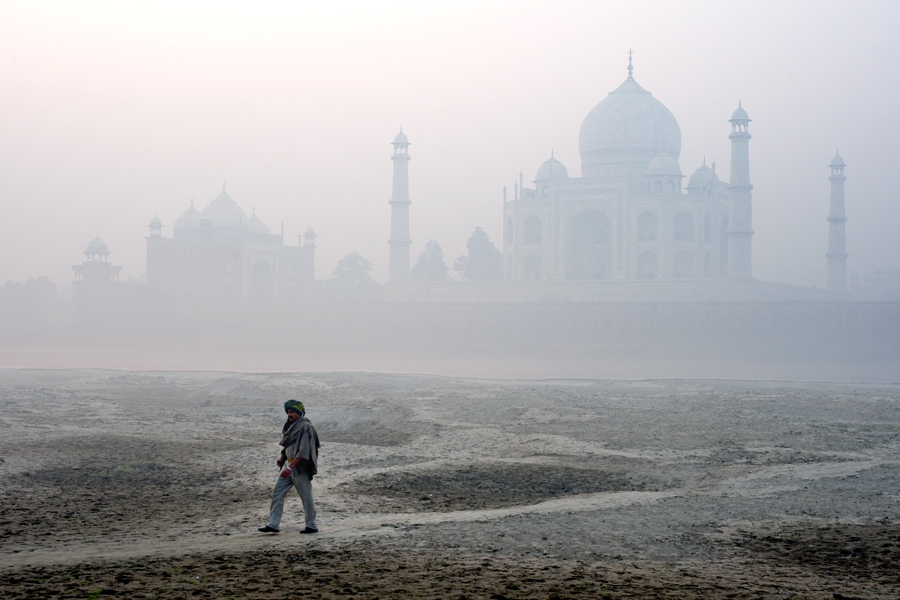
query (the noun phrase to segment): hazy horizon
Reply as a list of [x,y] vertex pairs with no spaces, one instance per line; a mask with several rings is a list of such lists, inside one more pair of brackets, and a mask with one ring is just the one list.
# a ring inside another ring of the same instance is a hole
[[391,141],[400,128],[409,136],[412,261],[431,238],[440,242],[450,267],[477,225],[500,246],[503,187],[511,188],[522,170],[527,185],[551,152],[579,177],[578,130],[587,112],[625,79],[628,51],[634,49],[634,78],[672,111],[682,132],[681,168],[686,179],[706,158],[728,180],[730,151],[728,119],[740,100],[750,116],[755,278],[824,288],[830,162],[837,148],[848,164],[846,190],[848,273],[864,278],[875,268],[900,268],[900,248],[895,235],[900,216],[889,182],[900,156],[895,140],[896,55],[900,54],[900,6],[890,2],[864,2],[849,10],[840,2],[724,4],[709,2],[514,2],[433,4],[348,2],[323,6],[283,2],[37,2],[0,4],[0,135],[3,139],[0,172],[7,214],[1,226],[0,283],[45,275],[58,285],[68,284],[88,242],[98,234],[109,245],[111,263],[122,266],[120,281],[145,273],[147,224],[157,215],[168,238],[174,221],[193,202],[201,211],[226,185],[231,198],[277,233],[284,223],[285,244],[293,245],[308,226],[317,232],[316,277],[327,278],[340,258],[356,250],[373,263],[376,280],[386,279],[391,189]]

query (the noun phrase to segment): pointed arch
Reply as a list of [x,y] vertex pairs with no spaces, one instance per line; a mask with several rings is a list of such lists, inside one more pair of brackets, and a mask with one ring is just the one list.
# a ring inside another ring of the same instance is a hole
[[540,256],[531,252],[525,257],[523,265],[523,279],[526,280],[533,281],[542,279],[542,261]]
[[638,216],[636,240],[639,242],[653,242],[657,240],[657,218],[655,214],[649,211],[645,211]]
[[690,252],[682,250],[675,253],[673,260],[673,278],[678,279],[689,279],[693,277],[693,258]]
[[637,258],[637,275],[639,279],[649,280],[650,279],[657,279],[657,259],[656,254],[650,251],[642,251]]
[[272,273],[269,265],[265,260],[259,259],[252,265],[250,273],[249,299],[256,303],[266,303],[271,302],[273,298],[272,279]]
[[693,219],[690,214],[685,211],[680,211],[674,216],[673,223],[673,240],[676,241],[690,242],[694,240],[693,229]]
[[542,240],[542,222],[540,218],[534,215],[530,215],[524,220],[523,227],[523,236],[524,244],[539,244]]
[[566,278],[572,280],[593,280],[609,278],[611,274],[612,240],[610,221],[595,209],[584,209],[568,219],[566,229],[566,239],[565,266]]

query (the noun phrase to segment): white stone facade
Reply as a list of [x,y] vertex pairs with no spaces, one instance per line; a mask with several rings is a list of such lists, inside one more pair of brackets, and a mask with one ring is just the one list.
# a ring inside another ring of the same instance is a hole
[[[704,164],[691,175],[685,190],[678,160],[681,147],[681,131],[670,111],[634,80],[629,62],[629,77],[587,115],[580,130],[579,142],[583,177],[570,177],[565,166],[552,156],[541,165],[531,187],[524,187],[521,175],[511,198],[504,201],[504,280],[513,281],[700,280],[750,278],[750,197],[747,116],[741,107],[732,116],[732,171],[742,175],[731,186],[719,179],[714,166]],[[729,215],[737,209],[738,220],[729,224]]]

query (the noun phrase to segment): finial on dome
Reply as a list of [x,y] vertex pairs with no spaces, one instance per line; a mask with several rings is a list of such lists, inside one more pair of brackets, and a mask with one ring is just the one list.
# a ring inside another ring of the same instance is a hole
[[223,186],[222,191],[225,192],[226,188],[226,184],[224,180],[223,181]]
[[551,158],[555,158],[554,155],[554,150],[555,149],[551,148]]
[[704,154],[703,158],[703,162],[702,166],[706,166],[706,158]]
[[713,158],[711,165],[713,171],[715,172],[716,166],[715,158],[714,160]]
[[632,56],[633,52],[630,48],[629,50],[628,67],[627,66],[628,74],[628,78],[630,79],[634,78],[632,76],[633,69],[632,60]]

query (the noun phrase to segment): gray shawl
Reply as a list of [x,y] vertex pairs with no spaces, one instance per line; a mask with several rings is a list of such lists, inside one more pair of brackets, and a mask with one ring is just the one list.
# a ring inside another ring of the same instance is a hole
[[307,418],[301,417],[292,423],[288,420],[283,427],[283,436],[280,442],[286,457],[290,460],[299,457],[302,462],[297,466],[299,470],[309,473],[311,479],[317,472],[317,464],[318,450],[320,446],[318,435],[315,429]]

